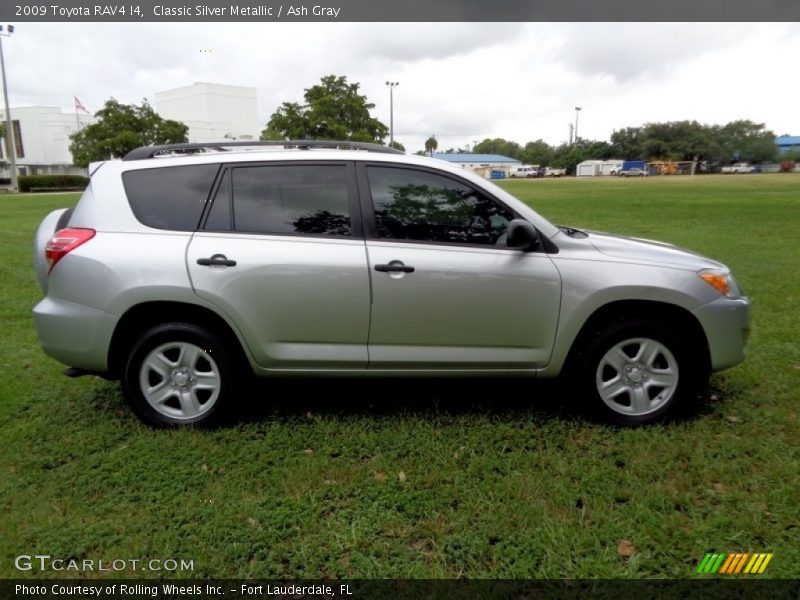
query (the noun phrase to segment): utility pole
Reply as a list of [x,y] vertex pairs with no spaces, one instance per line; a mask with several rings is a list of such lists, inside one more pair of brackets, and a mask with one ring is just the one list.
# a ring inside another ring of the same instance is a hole
[[7,25],[7,33],[3,32],[3,27],[0,25],[0,57],[0,69],[2,72],[2,80],[5,106],[6,126],[6,131],[5,135],[10,165],[10,169],[11,191],[17,191],[18,187],[16,157],[16,146],[15,139],[10,112],[8,96],[8,88],[7,84],[2,46],[2,37],[9,37],[14,31],[14,25]]
[[386,86],[388,86],[390,91],[390,142],[389,147],[393,147],[393,91],[395,87],[399,85],[399,82],[394,82],[386,81]]

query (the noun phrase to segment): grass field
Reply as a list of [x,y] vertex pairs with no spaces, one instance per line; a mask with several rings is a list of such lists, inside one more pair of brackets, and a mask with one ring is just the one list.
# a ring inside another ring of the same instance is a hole
[[[573,417],[557,386],[493,380],[478,382],[279,382],[256,390],[253,408],[238,425],[215,431],[153,431],[139,424],[123,403],[116,385],[94,378],[66,379],[60,365],[43,355],[37,344],[29,311],[40,297],[31,266],[32,235],[41,218],[50,210],[75,203],[77,195],[0,196],[0,570],[0,577],[32,576],[14,569],[14,557],[25,553],[91,560],[172,559],[194,560],[194,572],[121,572],[138,577],[492,577],[597,578],[690,577],[707,551],[774,552],[764,577],[800,577],[800,424],[797,417],[800,392],[800,177],[791,174],[723,177],[514,181],[502,185],[557,223],[666,240],[718,258],[729,265],[754,302],[754,325],[746,363],[713,377],[709,400],[692,418],[668,425],[619,431]],[[45,576],[77,576],[74,570]]]

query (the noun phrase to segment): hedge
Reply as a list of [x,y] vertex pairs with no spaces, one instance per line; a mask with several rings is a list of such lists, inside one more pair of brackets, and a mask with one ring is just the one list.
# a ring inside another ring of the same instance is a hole
[[89,182],[89,178],[83,176],[73,175],[30,175],[18,177],[19,192],[40,191],[35,188],[76,188],[85,189]]

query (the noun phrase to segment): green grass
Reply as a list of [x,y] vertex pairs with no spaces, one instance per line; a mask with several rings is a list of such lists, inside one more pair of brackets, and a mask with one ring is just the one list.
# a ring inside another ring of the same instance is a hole
[[[676,423],[635,430],[618,430],[584,421],[566,410],[557,386],[493,380],[478,382],[272,382],[253,392],[253,409],[237,425],[218,430],[153,431],[139,424],[125,406],[116,385],[94,378],[66,379],[61,365],[41,354],[29,312],[40,296],[31,267],[31,237],[41,218],[51,209],[73,203],[76,195],[0,197],[0,342],[0,577],[26,576],[14,570],[13,558],[23,553],[92,560],[181,558],[194,560],[195,571],[178,574],[187,577],[537,577],[598,578],[691,577],[706,551],[775,552],[764,577],[800,577],[799,444],[800,322],[800,177],[792,175],[506,182],[504,186],[555,222],[670,241],[710,255],[730,265],[754,303],[754,326],[746,363],[712,378],[711,398],[694,417]],[[630,558],[617,552],[622,539],[636,547]]]

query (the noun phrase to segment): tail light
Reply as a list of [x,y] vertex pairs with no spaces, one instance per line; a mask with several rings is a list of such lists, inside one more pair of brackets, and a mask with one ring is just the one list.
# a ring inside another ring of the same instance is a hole
[[46,245],[45,250],[45,255],[49,275],[56,263],[70,252],[95,236],[95,230],[86,228],[66,228],[56,232]]

